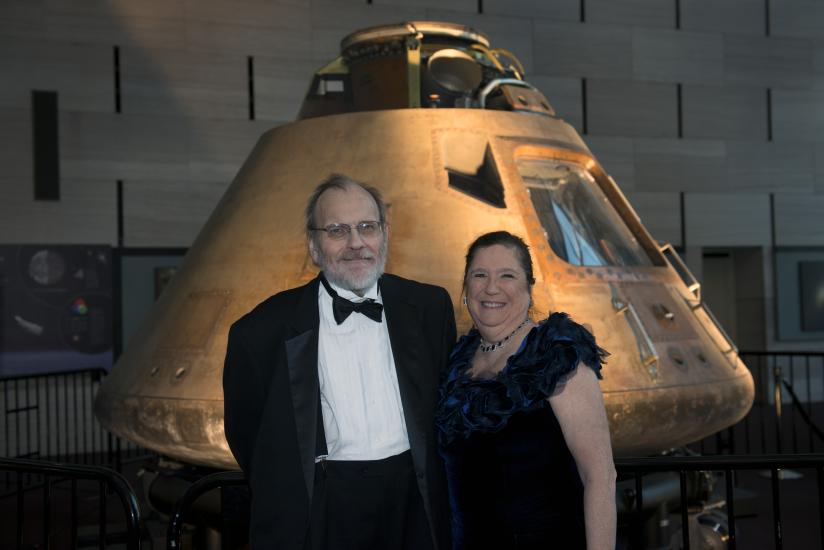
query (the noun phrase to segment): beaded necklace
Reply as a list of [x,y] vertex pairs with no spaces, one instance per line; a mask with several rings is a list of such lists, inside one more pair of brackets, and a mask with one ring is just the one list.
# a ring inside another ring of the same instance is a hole
[[482,353],[488,353],[501,348],[518,332],[531,320],[527,317],[519,326],[503,339],[497,342],[489,343],[482,336],[481,339],[479,348]]

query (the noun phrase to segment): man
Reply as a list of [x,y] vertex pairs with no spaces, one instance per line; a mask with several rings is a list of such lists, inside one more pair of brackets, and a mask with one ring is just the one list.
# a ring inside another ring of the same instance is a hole
[[446,290],[383,273],[389,236],[385,205],[377,190],[336,174],[317,186],[305,210],[309,253],[322,272],[308,285],[282,292],[265,301],[231,327],[224,371],[225,434],[234,455],[248,478],[252,490],[251,543],[252,549],[449,549],[449,518],[443,473],[434,438],[433,419],[439,376],[456,337],[452,304]]

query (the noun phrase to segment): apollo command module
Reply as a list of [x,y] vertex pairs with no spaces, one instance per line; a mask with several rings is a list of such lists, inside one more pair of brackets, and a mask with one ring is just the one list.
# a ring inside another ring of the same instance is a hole
[[670,245],[657,244],[579,134],[556,114],[543,94],[528,82],[515,55],[492,47],[484,34],[462,25],[434,22],[411,22],[359,30],[342,40],[340,56],[315,73],[296,121],[265,132],[188,252],[181,269],[131,340],[98,394],[95,413],[107,429],[139,445],[184,462],[222,468],[236,467],[223,433],[222,371],[229,325],[270,295],[305,283],[317,275],[305,245],[302,214],[307,197],[316,184],[331,173],[342,173],[380,188],[387,200],[392,231],[387,271],[447,288],[455,301],[459,331],[468,329],[471,321],[459,303],[464,253],[471,240],[487,231],[506,230],[524,237],[532,251],[535,268],[534,302],[537,312],[566,311],[593,331],[601,346],[611,353],[601,382],[616,456],[647,454],[691,443],[735,423],[747,413],[753,400],[753,380],[736,349],[701,299],[700,287]]

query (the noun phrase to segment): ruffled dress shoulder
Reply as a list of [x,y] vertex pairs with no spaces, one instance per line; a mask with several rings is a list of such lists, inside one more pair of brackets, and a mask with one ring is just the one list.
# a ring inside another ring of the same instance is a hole
[[556,312],[532,328],[517,351],[508,360],[506,365],[495,377],[482,379],[472,378],[467,374],[480,341],[480,334],[474,329],[460,339],[450,355],[450,368],[440,387],[439,402],[435,417],[440,446],[444,447],[459,439],[464,439],[476,432],[492,433],[503,429],[512,415],[518,412],[529,412],[548,405],[546,399],[582,364],[592,369],[601,379],[601,368],[608,353],[597,345],[594,337],[587,329],[575,322],[566,313]]

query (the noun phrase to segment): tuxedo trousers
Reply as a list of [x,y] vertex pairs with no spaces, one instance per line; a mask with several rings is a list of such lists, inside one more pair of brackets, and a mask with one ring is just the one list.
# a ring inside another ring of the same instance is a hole
[[429,524],[418,487],[410,451],[376,461],[320,461],[316,465],[312,513],[305,550],[429,550],[434,549]]

